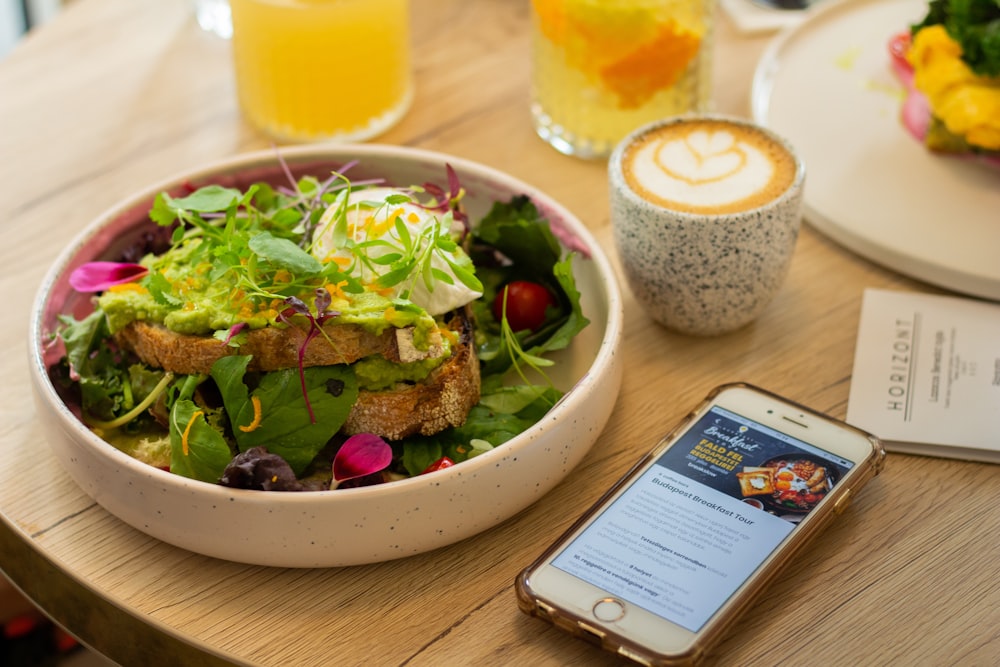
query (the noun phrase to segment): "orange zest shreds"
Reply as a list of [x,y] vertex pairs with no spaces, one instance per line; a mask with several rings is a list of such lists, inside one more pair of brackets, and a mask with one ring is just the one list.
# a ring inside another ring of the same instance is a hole
[[255,304],[250,300],[246,300],[240,305],[240,309],[238,313],[238,317],[245,319],[253,317],[256,313],[257,308]]
[[416,224],[421,222],[421,217],[415,212],[411,211],[406,218],[407,222],[412,224]]
[[185,302],[182,308],[184,312],[190,312],[195,310],[197,306],[194,302],[189,301]]
[[273,300],[268,304],[260,304],[258,311],[260,315],[270,319],[272,319],[277,316],[280,311],[284,309],[283,304],[280,300]]
[[450,342],[452,346],[458,345],[458,333],[452,329],[446,328],[440,328],[438,330],[440,334]]
[[334,283],[327,283],[324,287],[333,299],[347,300],[347,295],[343,292],[343,287],[347,285],[347,281],[345,280]]
[[393,211],[386,211],[385,216],[380,220],[373,214],[365,218],[363,228],[363,232],[370,237],[380,237],[393,227],[396,218],[402,216],[403,212],[403,208],[398,208]]
[[390,287],[381,287],[375,282],[365,285],[365,290],[368,292],[377,294],[388,298],[392,296],[394,288]]
[[148,290],[140,284],[132,282],[133,283],[124,283],[108,287],[108,291],[117,293],[132,292],[140,294],[144,294],[148,292]]
[[395,308],[390,306],[385,309],[383,316],[386,320],[391,322],[396,316],[397,312]]
[[621,108],[638,108],[659,91],[671,87],[680,77],[698,52],[701,42],[700,35],[682,29],[671,21],[661,29],[655,40],[645,43],[621,59],[601,69],[601,76],[606,86],[617,94]]
[[256,396],[251,396],[250,398],[254,413],[253,419],[249,425],[240,425],[239,428],[242,432],[247,433],[254,431],[260,426],[262,416],[262,412],[260,399]]
[[203,416],[203,411],[198,411],[194,412],[191,418],[185,427],[182,437],[182,451],[184,456],[189,456],[189,434],[196,420],[199,416]]
[[278,269],[275,273],[273,278],[275,282],[285,282],[283,283],[291,282],[293,278],[292,274],[288,271],[284,269]]
[[330,255],[322,261],[327,262],[333,262],[337,264],[341,269],[348,269],[352,263],[352,259],[349,257],[337,255]]

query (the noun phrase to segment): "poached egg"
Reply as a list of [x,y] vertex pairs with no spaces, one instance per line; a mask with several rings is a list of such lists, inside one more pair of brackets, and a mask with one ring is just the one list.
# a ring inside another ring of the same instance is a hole
[[[435,237],[445,236],[457,240],[464,227],[449,213],[442,214],[418,205],[406,191],[389,187],[377,187],[350,191],[345,205],[332,205],[324,212],[314,233],[311,253],[322,262],[337,262],[344,271],[361,282],[368,289],[374,289],[387,296],[407,298],[433,316],[441,315],[478,299],[483,294],[466,286],[457,276],[449,261],[472,272],[472,261],[458,245],[453,252],[431,246]],[[377,287],[376,281],[393,269],[391,257],[387,263],[378,263],[379,259],[407,251],[426,259],[433,270],[450,277],[450,282],[433,276],[428,280],[427,273],[417,267],[399,283],[389,288]],[[337,231],[339,221],[342,231],[346,223],[346,243]],[[407,238],[402,238],[397,223],[402,223]]]

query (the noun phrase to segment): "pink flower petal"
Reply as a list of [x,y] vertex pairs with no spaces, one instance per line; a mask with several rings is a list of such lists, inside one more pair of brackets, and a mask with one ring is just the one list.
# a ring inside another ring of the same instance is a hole
[[114,285],[136,281],[148,274],[148,268],[138,264],[98,261],[85,264],[75,269],[69,277],[69,282],[72,287],[79,292],[95,292],[102,291]]
[[383,470],[392,462],[392,449],[382,438],[373,434],[364,433],[351,436],[341,447],[333,460],[333,476],[336,483],[342,482],[374,473]]
[[913,137],[923,143],[930,125],[932,114],[928,100],[924,95],[914,88],[909,91],[902,108],[901,114],[903,124]]

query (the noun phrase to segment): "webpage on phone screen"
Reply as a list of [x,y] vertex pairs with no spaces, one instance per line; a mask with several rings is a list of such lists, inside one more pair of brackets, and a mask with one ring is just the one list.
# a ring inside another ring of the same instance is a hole
[[696,633],[833,486],[853,464],[849,461],[716,405],[694,425],[553,561],[553,565],[606,591]]

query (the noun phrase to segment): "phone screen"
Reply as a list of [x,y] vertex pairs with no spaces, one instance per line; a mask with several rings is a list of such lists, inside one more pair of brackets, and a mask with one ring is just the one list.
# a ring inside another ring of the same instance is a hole
[[553,566],[693,632],[698,631],[823,498],[853,465],[850,461],[716,405],[667,450],[551,562]]

